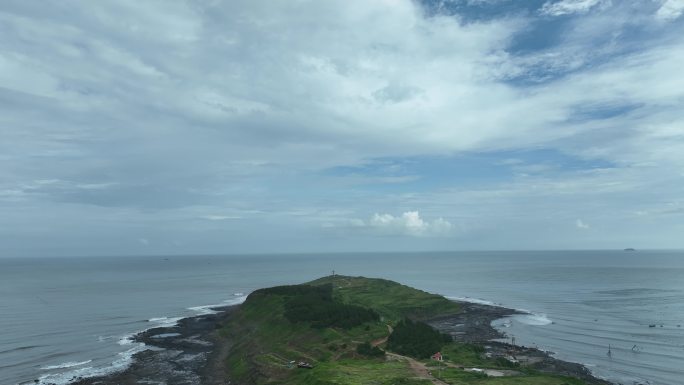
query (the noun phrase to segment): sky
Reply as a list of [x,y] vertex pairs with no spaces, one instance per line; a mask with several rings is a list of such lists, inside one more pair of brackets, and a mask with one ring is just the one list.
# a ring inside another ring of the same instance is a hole
[[684,248],[684,0],[469,0],[189,1],[95,1],[39,2],[5,0],[0,3],[0,256],[123,255],[452,250]]

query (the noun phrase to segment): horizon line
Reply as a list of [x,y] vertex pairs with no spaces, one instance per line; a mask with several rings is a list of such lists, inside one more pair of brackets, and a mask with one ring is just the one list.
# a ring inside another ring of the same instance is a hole
[[0,255],[0,259],[27,259],[50,258],[113,258],[118,257],[123,258],[186,257],[229,257],[252,256],[287,256],[300,255],[304,256],[309,255],[340,255],[363,254],[398,254],[421,253],[437,254],[442,253],[459,253],[514,252],[579,252],[602,251],[615,251],[624,252],[630,249],[637,252],[639,251],[674,252],[680,251],[684,252],[684,248],[646,248],[642,249],[634,248],[598,248],[596,249],[473,249],[451,250],[430,250],[400,251],[396,250],[380,251],[314,251],[292,252],[251,252],[229,253],[198,253],[160,254],[156,253],[146,254],[102,254],[90,255],[86,254],[74,255],[40,255],[8,256]]

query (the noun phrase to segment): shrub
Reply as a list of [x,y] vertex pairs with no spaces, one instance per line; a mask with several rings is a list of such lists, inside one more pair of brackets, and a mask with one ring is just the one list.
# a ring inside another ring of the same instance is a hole
[[367,342],[364,343],[360,344],[359,344],[356,349],[357,353],[365,356],[374,357],[380,357],[385,355],[384,351],[375,346],[371,346],[371,344]]
[[333,289],[331,284],[317,286],[307,285],[299,285],[279,286],[255,291],[250,295],[278,295],[286,297],[284,315],[290,322],[310,322],[313,328],[337,327],[348,329],[366,322],[379,320],[379,316],[375,311],[355,305],[344,304],[333,300],[332,293]]
[[404,319],[395,327],[387,342],[387,348],[400,354],[420,358],[427,358],[439,351],[445,343],[451,341],[451,337],[440,333],[428,325],[422,322],[415,322],[408,319]]
[[277,295],[294,297],[292,296],[300,296],[315,297],[325,301],[332,301],[332,284],[325,285],[316,286],[308,285],[292,285],[278,286],[269,288],[265,288],[254,291],[250,296],[255,295]]

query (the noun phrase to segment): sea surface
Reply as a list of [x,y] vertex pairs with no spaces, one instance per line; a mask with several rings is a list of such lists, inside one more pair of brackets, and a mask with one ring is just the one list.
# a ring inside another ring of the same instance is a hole
[[486,302],[523,310],[528,313],[496,321],[495,325],[521,345],[534,346],[554,352],[558,358],[586,364],[596,375],[625,384],[644,383],[663,385],[684,384],[684,251],[518,251],[514,252],[371,253],[287,255],[54,258],[0,258],[0,384],[67,383],[74,377],[101,374],[125,368],[130,362],[132,354],[146,347],[128,339],[135,333],[155,326],[172,324],[181,318],[206,313],[211,305],[240,303],[249,292],[261,287],[305,282],[332,273],[388,278],[418,288],[453,298]]

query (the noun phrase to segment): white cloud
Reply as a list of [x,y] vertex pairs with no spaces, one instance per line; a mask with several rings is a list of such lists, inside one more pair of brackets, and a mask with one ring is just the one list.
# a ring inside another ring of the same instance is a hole
[[580,219],[577,219],[575,223],[576,227],[579,229],[589,229],[590,227],[591,226]]
[[[0,86],[48,104],[65,116],[79,116],[76,122],[56,121],[49,125],[33,125],[19,116],[12,123],[37,133],[58,132],[63,136],[66,126],[76,139],[88,139],[92,134],[105,141],[127,136],[143,143],[164,126],[164,142],[187,141],[186,132],[210,131],[191,141],[213,141],[229,147],[223,150],[227,157],[243,160],[240,153],[251,153],[267,161],[311,164],[317,150],[327,154],[325,164],[338,163],[350,152],[362,156],[403,151],[424,152],[426,148],[452,149],[469,148],[478,143],[509,132],[502,126],[513,118],[514,110],[490,114],[492,102],[504,105],[516,98],[510,89],[491,81],[483,64],[495,61],[498,53],[511,38],[519,21],[511,20],[464,24],[457,18],[442,16],[426,17],[418,2],[404,1],[385,3],[334,1],[323,4],[287,3],[267,7],[251,2],[217,3],[157,10],[151,5],[121,6],[86,3],[67,20],[55,16],[38,25],[11,13],[1,16],[9,34],[21,35],[31,44],[13,46],[11,54],[0,53]],[[119,19],[108,16],[130,11],[130,27],[119,29]],[[361,138],[365,146],[348,146],[342,151],[333,151]],[[120,122],[122,118],[147,122],[144,126]],[[101,116],[111,116],[116,125],[104,124]],[[78,147],[75,141],[57,142],[64,147]],[[151,33],[152,25],[163,29],[164,33]],[[90,23],[92,13],[98,21],[97,28]],[[230,145],[233,136],[242,139]],[[274,38],[274,31],[285,31]]]
[[[611,3],[597,0],[548,1],[534,17],[582,13],[583,17],[563,19],[563,35],[549,47],[524,53],[509,52],[507,43],[534,27],[534,21],[516,13],[497,19],[463,21],[462,16],[425,15],[418,2],[403,0],[391,2],[340,1],[263,3],[247,1],[160,4],[152,2],[82,2],[75,6],[23,2],[2,4],[0,16],[3,32],[0,62],[0,196],[4,239],[12,242],[13,234],[35,234],[47,217],[70,218],[74,230],[95,231],[103,217],[117,226],[102,232],[101,239],[136,239],[143,226],[157,248],[168,233],[200,237],[189,230],[222,228],[233,225],[231,213],[244,216],[237,241],[255,239],[242,234],[263,234],[263,238],[306,233],[300,229],[322,219],[334,227],[358,213],[381,212],[369,219],[351,221],[345,226],[371,232],[423,237],[452,232],[466,220],[468,230],[484,228],[481,239],[501,239],[520,229],[519,246],[527,239],[523,231],[551,228],[548,223],[575,223],[576,213],[587,212],[603,224],[613,221],[615,235],[625,237],[625,212],[658,212],[658,204],[683,197],[684,140],[682,136],[684,77],[676,76],[684,59],[682,23],[672,23],[661,29],[653,19],[672,20],[682,13],[682,0],[614,2],[611,12],[592,12]],[[416,171],[377,173],[377,166],[355,175],[325,174],[327,167],[353,167],[378,158],[409,159],[506,150],[511,158],[498,163],[520,173],[509,179],[443,178],[418,166]],[[524,152],[537,148],[607,165],[605,169],[568,173],[525,159]],[[679,242],[677,215],[641,215],[658,218],[662,231],[631,232]],[[634,106],[634,112],[608,117],[576,119],[578,109],[592,110],[621,105]],[[397,207],[398,212],[417,206],[426,217],[460,218],[427,220],[409,211],[397,216],[382,213]],[[69,225],[49,232],[81,238]],[[549,234],[549,245],[566,238],[566,234]],[[257,209],[282,215],[250,215]],[[223,231],[214,244],[222,243],[229,244]],[[343,209],[343,214],[320,214]],[[305,205],[307,211],[290,210]]]
[[109,188],[117,185],[117,183],[113,182],[108,182],[104,183],[93,183],[77,184],[73,187],[86,190],[101,190]]
[[562,0],[557,2],[547,1],[540,10],[540,13],[547,15],[556,16],[579,13],[586,13],[592,8],[600,4],[603,5],[609,5],[611,0]]
[[234,219],[240,219],[243,217],[239,216],[219,215],[203,215],[205,216],[200,216],[201,219],[203,219],[211,221],[218,221]]
[[149,246],[150,245],[150,241],[148,239],[144,238],[139,238],[138,241],[141,245],[145,246]]
[[666,21],[671,21],[676,19],[680,17],[684,11],[684,0],[665,0],[661,7],[660,7],[656,13],[656,18]]
[[408,211],[399,216],[394,216],[390,214],[381,214],[377,213],[372,216],[370,220],[366,222],[356,223],[369,228],[380,231],[380,233],[392,235],[425,236],[446,236],[450,234],[453,228],[452,224],[446,220],[440,217],[432,221],[427,221],[421,218],[418,211]]
[[[209,164],[233,164],[258,160],[264,166],[249,168],[245,174],[262,171],[270,166],[325,167],[352,163],[368,157],[394,156],[537,146],[577,134],[578,128],[558,126],[575,106],[594,96],[569,86],[522,90],[499,81],[543,67],[578,69],[588,60],[575,52],[595,52],[585,46],[560,50],[522,59],[506,55],[506,44],[527,25],[524,19],[509,18],[463,24],[458,17],[425,16],[417,2],[399,1],[392,8],[380,3],[338,1],[309,5],[289,4],[266,7],[252,2],[218,3],[214,5],[179,6],[154,12],[155,5],[129,5],[108,13],[107,4],[87,3],[67,21],[58,16],[37,24],[9,13],[2,16],[9,35],[15,34],[30,42],[12,47],[12,53],[0,53],[0,86],[28,97],[30,108],[24,109],[9,105],[0,123],[17,130],[0,133],[0,153],[14,154],[43,152],[62,153],[95,161],[96,166],[115,165],[122,168],[111,173],[136,175],[125,168],[150,163],[148,142],[170,148],[168,158],[182,150],[184,164],[166,164],[167,168],[202,168]],[[548,13],[581,12],[609,2],[597,0],[569,0],[545,3],[541,10]],[[643,90],[667,87],[672,76],[664,75],[634,82]],[[81,145],[96,137],[102,143],[125,143],[96,153]],[[118,20],[107,15],[130,10],[133,30],[119,28]],[[635,73],[675,59],[653,57],[642,60]],[[97,28],[87,22],[93,13],[102,24]],[[153,26],[169,29],[168,34],[153,34]],[[218,178],[228,170],[206,170]],[[606,97],[629,95],[622,90]],[[273,39],[275,31],[287,31]],[[13,143],[4,149],[2,143]]]

